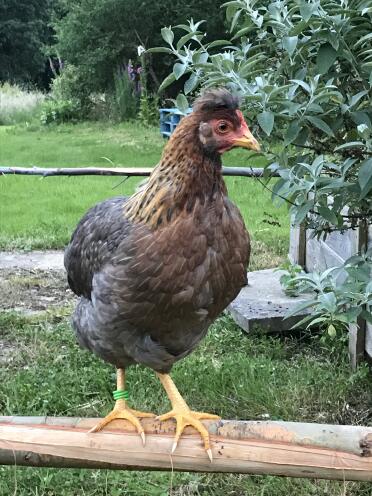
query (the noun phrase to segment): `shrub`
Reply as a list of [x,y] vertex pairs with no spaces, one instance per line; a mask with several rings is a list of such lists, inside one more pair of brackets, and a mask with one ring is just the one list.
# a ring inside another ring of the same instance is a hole
[[42,124],[46,125],[54,123],[58,124],[68,122],[75,122],[81,119],[81,107],[80,103],[77,99],[65,100],[55,100],[51,98],[44,104],[40,119]]
[[159,124],[159,99],[157,95],[150,95],[147,91],[143,91],[140,98],[140,106],[138,116],[139,120],[143,125],[148,126],[154,126]]
[[77,67],[68,63],[63,69],[60,75],[53,80],[51,86],[51,96],[54,101],[62,103],[63,102],[72,102],[73,106],[80,105],[80,119],[87,117],[91,111],[92,103],[89,92]]
[[114,75],[114,86],[112,91],[108,98],[110,103],[111,115],[115,120],[122,121],[135,118],[137,113],[138,103],[138,98],[135,94],[133,82],[131,80],[126,69],[119,68]]
[[[199,28],[201,22],[180,25],[181,34],[177,41],[172,28],[162,28],[162,36],[168,46],[150,50],[172,55],[176,60],[172,72],[162,83],[161,90],[184,77],[184,95],[179,95],[176,102],[184,108],[188,104],[186,95],[192,93],[198,86],[209,87],[219,85],[226,85],[242,97],[244,109],[255,123],[270,164],[265,172],[268,177],[272,170],[279,171],[280,178],[273,187],[273,201],[287,201],[295,224],[303,223],[318,236],[325,236],[332,231],[343,231],[372,223],[372,12],[370,0],[352,0],[343,3],[333,0],[236,0],[225,3],[226,15],[232,37],[232,41],[220,40],[206,44],[205,35]],[[312,323],[333,322],[336,311],[338,316],[354,305],[358,310],[347,314],[348,323],[355,322],[363,310],[361,304],[367,305],[363,317],[372,322],[371,309],[365,302],[372,300],[372,263],[370,258],[357,270],[359,282],[348,273],[348,284],[338,293],[328,280],[322,291],[326,296],[323,301],[332,300],[332,305],[315,304]],[[348,304],[342,304],[342,294],[348,291]],[[280,143],[281,147],[272,147],[273,142]]]

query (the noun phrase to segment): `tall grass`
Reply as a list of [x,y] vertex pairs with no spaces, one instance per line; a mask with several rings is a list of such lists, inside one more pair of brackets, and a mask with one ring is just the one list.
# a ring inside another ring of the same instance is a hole
[[0,125],[10,125],[30,121],[39,109],[45,97],[41,92],[25,90],[16,85],[10,85],[9,83],[0,84]]
[[134,87],[133,83],[129,77],[127,70],[119,68],[114,75],[114,85],[113,92],[111,96],[111,114],[115,121],[124,121],[135,118],[137,111],[138,102],[134,91]]

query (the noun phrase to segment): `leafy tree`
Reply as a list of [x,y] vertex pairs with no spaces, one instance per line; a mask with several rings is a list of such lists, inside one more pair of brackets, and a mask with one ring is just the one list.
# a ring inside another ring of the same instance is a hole
[[50,31],[48,27],[48,23],[50,16],[51,0],[1,0],[0,6],[0,81],[32,82],[36,80],[40,74],[44,70],[45,62],[45,57],[43,53],[43,44],[50,38]]
[[[173,28],[162,28],[162,36],[168,46],[150,50],[176,58],[171,74],[162,82],[161,91],[172,83],[186,77],[184,84],[184,94],[176,98],[180,107],[188,106],[186,95],[201,86],[227,85],[242,97],[244,107],[251,120],[257,123],[257,129],[270,164],[265,172],[268,177],[273,170],[280,172],[280,178],[273,187],[273,200],[287,201],[295,224],[303,223],[319,236],[325,236],[332,231],[343,231],[372,223],[372,0],[233,0],[225,4],[232,40],[219,40],[207,42],[200,23],[191,22],[178,28],[177,37]],[[317,320],[332,329],[333,323],[345,324],[355,321],[360,315],[372,322],[372,261],[370,253],[366,258],[349,260],[343,270],[349,276],[343,290],[336,292],[331,273],[325,274],[322,280],[304,280],[304,286],[316,288],[317,292],[313,303]]]
[[[54,24],[56,32],[57,42],[54,48],[59,52],[64,61],[77,67],[86,86],[88,91],[104,91],[113,85],[116,70],[130,59],[137,59],[137,47],[142,44],[146,46],[160,43],[160,28],[165,24],[178,22],[186,16],[196,16],[209,17],[208,26],[213,34],[220,34],[223,30],[223,18],[219,8],[223,0],[206,0],[202,2],[195,0],[186,3],[182,0],[162,0],[158,2],[151,0],[144,0],[140,2],[136,0],[61,0],[58,18]],[[154,81],[169,69],[170,62],[158,57],[153,62],[156,71],[149,67]]]

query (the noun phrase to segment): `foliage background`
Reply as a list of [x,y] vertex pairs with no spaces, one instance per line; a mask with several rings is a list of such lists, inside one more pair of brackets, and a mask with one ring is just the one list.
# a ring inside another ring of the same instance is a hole
[[[274,203],[288,202],[294,224],[304,223],[316,236],[325,238],[329,232],[354,229],[361,224],[366,228],[372,223],[372,8],[370,0],[331,1],[327,0],[278,0],[274,1],[234,0],[224,4],[227,20],[230,26],[231,41],[218,39],[208,43],[202,30],[202,22],[192,22],[174,29],[163,27],[162,34],[166,47],[153,48],[151,52],[168,54],[176,59],[172,71],[162,83],[161,91],[175,81],[184,80],[184,95],[178,95],[177,104],[182,110],[188,106],[187,95],[193,93],[197,88],[224,85],[241,96],[246,112],[260,137],[269,165],[266,172],[267,178],[274,169],[281,176],[272,189]],[[318,275],[294,275],[293,279],[302,278],[298,287],[304,290],[316,290],[311,304],[315,311],[310,324],[326,326],[332,335],[336,326],[343,328],[361,316],[372,323],[372,268],[371,251],[362,259],[353,257],[342,267],[347,281],[340,286],[336,279],[337,271],[326,271],[321,281]]]

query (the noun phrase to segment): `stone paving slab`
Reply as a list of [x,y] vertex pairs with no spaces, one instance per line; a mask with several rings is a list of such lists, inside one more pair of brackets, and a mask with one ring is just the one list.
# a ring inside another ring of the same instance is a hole
[[59,250],[48,250],[44,251],[16,252],[0,252],[0,269],[14,269],[12,268],[34,270],[32,269],[47,270],[59,270],[64,271],[63,258],[63,251]]
[[309,295],[302,295],[299,297],[290,297],[285,294],[280,284],[280,277],[283,272],[272,269],[266,269],[248,273],[248,286],[244,287],[238,296],[230,305],[228,309],[236,323],[247,332],[250,332],[255,326],[259,326],[270,332],[278,332],[288,330],[296,323],[309,313],[306,309],[298,315],[284,320],[284,316],[298,305],[305,302],[309,299]]
[[[282,271],[275,271],[275,269],[268,269],[248,273],[249,286],[243,288],[238,296],[231,304],[228,309],[236,323],[248,333],[254,326],[258,325],[268,331],[278,332],[288,330],[305,315],[306,311],[295,317],[283,320],[285,314],[296,306],[308,299],[307,295],[295,298],[289,297],[283,291],[279,281]],[[0,252],[0,270],[10,270],[14,269],[52,271],[64,271],[63,260],[63,251],[50,250],[46,251],[18,252]]]

